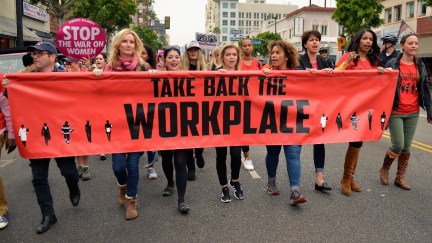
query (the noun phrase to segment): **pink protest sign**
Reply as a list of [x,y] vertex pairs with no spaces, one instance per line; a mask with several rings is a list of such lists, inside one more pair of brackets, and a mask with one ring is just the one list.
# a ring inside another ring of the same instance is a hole
[[91,20],[83,18],[76,18],[68,21],[63,24],[59,29],[56,38],[56,44],[61,53],[68,57],[76,60],[80,60],[83,58],[93,58],[103,51],[106,43],[106,36],[104,31],[98,24]]

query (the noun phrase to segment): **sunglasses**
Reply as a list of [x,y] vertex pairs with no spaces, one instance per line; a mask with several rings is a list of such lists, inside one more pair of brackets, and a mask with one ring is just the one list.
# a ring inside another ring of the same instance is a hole
[[176,50],[180,52],[180,47],[177,45],[173,45],[171,46],[167,46],[165,47],[165,51],[169,51],[174,49],[175,50]]

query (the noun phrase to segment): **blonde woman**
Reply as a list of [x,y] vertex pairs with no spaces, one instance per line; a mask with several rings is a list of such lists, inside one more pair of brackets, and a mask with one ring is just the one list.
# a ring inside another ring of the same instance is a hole
[[214,70],[218,67],[221,66],[219,57],[220,55],[221,48],[220,47],[216,47],[212,52],[212,58],[210,62],[209,62],[207,66],[208,66],[208,70]]

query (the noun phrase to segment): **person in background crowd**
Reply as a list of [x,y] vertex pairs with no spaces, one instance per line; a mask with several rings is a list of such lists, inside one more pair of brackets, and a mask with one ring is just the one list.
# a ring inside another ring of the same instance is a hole
[[[130,152],[128,153],[118,153],[112,154],[112,161],[113,171],[116,177],[119,190],[117,201],[119,205],[125,206],[126,210],[125,219],[130,220],[134,219],[138,216],[137,207],[137,195],[139,179],[139,160],[143,153],[144,152]],[[115,35],[112,42],[110,56],[104,72],[125,72],[146,71],[149,69],[149,65],[140,57],[144,49],[143,44],[136,33],[130,29],[123,29]],[[102,76],[103,71],[98,70],[94,70],[94,76]]]
[[216,68],[221,66],[220,59],[220,57],[219,59],[221,48],[219,47],[217,47],[212,50],[211,59],[212,60],[208,63],[207,68],[209,70],[216,70]]
[[319,51],[320,56],[327,64],[328,68],[334,69],[334,65],[332,61],[328,58],[328,49],[326,48],[320,48]]
[[[291,192],[290,199],[290,204],[294,205],[307,202],[305,198],[300,192],[299,189],[301,174],[301,163],[300,156],[302,145],[267,145],[266,165],[268,176],[267,192],[271,195],[279,195],[279,191],[276,185],[276,174],[279,161],[279,155],[282,147],[284,150]],[[271,69],[263,68],[263,73],[268,74],[273,70],[295,70],[298,65],[298,53],[296,48],[291,44],[286,41],[274,41],[269,44],[270,60]]]
[[156,55],[156,69],[159,71],[165,71],[165,67],[167,66],[165,66],[164,55],[164,50],[159,50]]
[[[177,206],[178,210],[181,214],[185,214],[189,213],[190,209],[189,205],[185,204],[185,196],[187,184],[187,167],[186,165],[189,154],[192,153],[192,149],[177,149],[173,150],[164,150],[160,151],[162,159],[162,165],[164,173],[167,179],[168,183],[163,192],[163,196],[169,196],[173,193],[175,185],[173,178],[174,169],[173,166],[173,160],[176,173],[175,172],[177,188],[178,196],[178,202]],[[163,70],[170,71],[179,71],[181,66],[181,58],[180,47],[176,46],[167,46],[163,53],[164,57],[164,61],[165,67],[163,67]],[[159,70],[150,70],[149,73],[151,75],[155,74]]]
[[387,62],[392,59],[397,57],[399,53],[395,48],[395,46],[398,42],[398,38],[396,36],[392,35],[386,35],[385,37],[381,38],[381,39],[383,43],[383,49],[381,53],[380,54],[381,65],[384,67],[385,67]]
[[[397,83],[393,105],[388,125],[391,136],[392,145],[386,153],[383,164],[380,170],[380,180],[384,185],[388,185],[389,170],[394,160],[398,158],[397,172],[394,184],[399,187],[406,190],[410,190],[410,187],[405,178],[405,176],[411,152],[410,151],[412,142],[416,129],[419,117],[419,107],[425,108],[427,115],[427,123],[432,124],[432,106],[427,73],[425,65],[420,59],[415,56],[419,47],[418,34],[412,33],[402,37],[400,44],[402,52],[398,57],[387,62],[386,67],[399,70],[399,75]],[[401,86],[404,83],[409,83],[411,88],[408,92],[401,92]]]
[[[253,52],[253,49],[252,40],[248,38],[245,38],[241,40],[241,47],[240,45],[242,52],[241,61],[241,65],[240,70],[244,71],[245,70],[262,70],[263,66],[262,63],[252,56]],[[245,169],[250,170],[254,170],[254,167],[251,159],[250,158],[249,152],[250,148],[249,146],[242,146],[242,157],[244,158],[244,162],[243,165]]]
[[22,61],[24,66],[25,67],[18,72],[23,73],[25,73],[33,71],[33,70],[37,68],[35,68],[35,64],[33,62],[33,56],[32,58],[31,53],[27,53],[22,57]]
[[[83,155],[81,156],[76,156],[76,160],[78,165],[77,170],[78,168],[79,177],[84,181],[90,180],[91,179],[91,175],[89,167],[89,155]],[[66,72],[80,72],[82,71],[80,67],[80,62],[71,58],[64,58],[63,61]]]
[[[182,54],[182,59],[181,70],[200,71],[206,71],[206,65],[204,57],[202,53],[198,41],[193,40],[185,45],[186,52]],[[189,154],[187,162],[188,172],[188,181],[194,181],[196,177],[195,172],[195,168],[194,153],[195,151],[195,155],[196,163],[199,168],[203,168],[205,165],[205,161],[203,157],[203,153],[204,149],[202,148],[194,148],[191,154]]]
[[[321,57],[318,53],[319,52],[321,53],[320,45],[321,39],[321,33],[315,30],[303,32],[302,39],[302,45],[305,50],[305,54],[300,58],[299,62],[300,64],[299,69],[305,70],[309,70],[313,72],[316,70],[325,70],[329,72],[333,71],[329,66],[328,61]],[[323,174],[325,162],[325,148],[324,144],[313,144],[313,154],[315,169],[315,189],[322,192],[332,190],[332,188],[324,181]],[[321,119],[321,123],[323,127],[323,133],[326,122],[326,119]],[[325,118],[324,113],[323,116]]]
[[[53,202],[48,181],[48,174],[50,158],[42,158],[40,159],[30,159],[33,178],[33,185],[36,195],[38,203],[41,209],[42,216],[42,220],[37,228],[36,233],[40,234],[45,232],[51,228],[57,221],[57,220],[54,210]],[[40,42],[35,45],[28,48],[32,53],[34,63],[36,68],[33,72],[61,72],[56,66],[57,49],[51,42]],[[74,157],[59,157],[55,159],[63,177],[65,177],[67,185],[69,189],[69,196],[73,206],[78,206],[81,194],[78,184],[79,180],[78,171],[76,166]]]
[[[231,168],[231,179],[232,180],[228,181],[227,176],[227,168],[226,164],[228,147],[216,147],[216,166],[219,182],[222,187],[220,199],[223,203],[231,202],[231,199],[229,190],[228,185],[232,187],[234,191],[234,195],[236,199],[240,200],[244,200],[244,192],[239,181],[240,172],[241,164],[241,146],[230,146]],[[221,51],[220,58],[221,67],[217,68],[220,72],[235,71],[240,70],[240,56],[241,50],[236,46],[231,44],[223,47]]]
[[146,62],[150,65],[151,69],[156,69],[156,56],[152,48],[148,45],[144,45],[144,50],[141,55],[141,56],[145,62]]
[[[378,70],[379,74],[384,72],[384,68],[380,66],[379,55],[380,49],[377,43],[377,36],[371,29],[363,29],[357,32],[349,45],[346,53],[341,58],[336,65],[336,70]],[[349,146],[346,155],[344,165],[344,173],[341,181],[342,193],[347,196],[351,195],[352,191],[359,192],[361,191],[361,187],[354,181],[354,175],[363,141],[359,141],[357,142],[349,142]],[[352,123],[354,116],[355,126],[357,121],[356,112],[354,112],[351,118]]]

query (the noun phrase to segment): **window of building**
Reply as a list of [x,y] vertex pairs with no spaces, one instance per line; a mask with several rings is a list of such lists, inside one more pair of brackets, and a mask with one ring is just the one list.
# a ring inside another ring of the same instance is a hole
[[226,18],[228,17],[228,12],[223,12],[222,15],[225,19]]
[[408,3],[407,4],[407,18],[414,18],[414,2],[410,2]]
[[259,21],[254,21],[254,27],[258,27],[259,25]]
[[227,40],[227,36],[222,36],[222,41],[226,42]]
[[327,25],[322,25],[321,28],[321,33],[323,36],[327,35],[327,31],[328,27]]
[[236,20],[231,20],[230,23],[231,26],[235,26],[236,24]]
[[426,5],[425,0],[420,0],[418,1],[419,11],[419,16],[425,16],[426,14]]
[[387,23],[391,23],[392,21],[392,10],[393,9],[389,8],[385,10],[385,22]]
[[230,15],[231,18],[235,18],[236,16],[236,12],[231,12]]
[[251,13],[249,12],[246,13],[246,18],[250,18],[249,19],[251,18]]
[[239,20],[239,26],[243,26],[244,24],[244,20]]
[[400,21],[401,19],[402,10],[402,6],[400,5],[396,6],[394,8],[395,21]]
[[236,3],[231,3],[230,6],[231,9],[235,9],[236,7]]
[[227,34],[228,32],[228,28],[222,28],[222,32],[223,34]]
[[312,26],[312,30],[320,31],[319,30],[319,25],[317,24],[313,24]]
[[223,2],[223,8],[228,8],[228,3],[227,2]]
[[228,24],[228,20],[222,20],[222,24],[223,26],[227,26]]
[[251,26],[251,21],[249,20],[247,21],[246,22],[246,26]]

